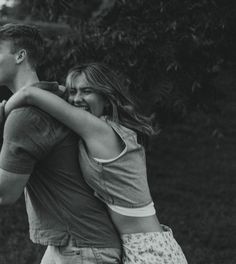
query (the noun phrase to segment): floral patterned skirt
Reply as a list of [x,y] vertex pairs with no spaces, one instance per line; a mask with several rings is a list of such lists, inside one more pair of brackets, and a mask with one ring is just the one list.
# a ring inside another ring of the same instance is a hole
[[122,235],[123,247],[123,263],[126,264],[187,264],[187,261],[183,253],[181,248],[176,241],[173,236],[172,230],[168,227],[162,224],[163,232],[156,232],[140,233],[126,234]]

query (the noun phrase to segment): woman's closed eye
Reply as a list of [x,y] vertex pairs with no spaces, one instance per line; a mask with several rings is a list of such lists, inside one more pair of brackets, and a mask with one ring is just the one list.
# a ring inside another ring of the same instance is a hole
[[82,89],[81,93],[86,94],[86,95],[89,94],[93,93],[92,89],[90,88],[85,88],[83,89]]
[[77,91],[75,88],[69,88],[69,94],[74,95],[78,92]]

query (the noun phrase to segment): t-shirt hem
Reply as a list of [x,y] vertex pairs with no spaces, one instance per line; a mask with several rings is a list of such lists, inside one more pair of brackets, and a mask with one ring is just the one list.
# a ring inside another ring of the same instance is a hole
[[[48,237],[46,236],[42,236],[41,234],[30,229],[30,239],[33,243],[38,244],[45,246],[67,246],[70,238],[70,234],[67,233],[63,235],[61,234],[60,233],[59,237],[55,236]],[[92,239],[86,239],[90,241],[82,242],[81,239],[80,239],[73,236],[73,238],[76,247],[85,248],[83,247],[96,248],[114,248],[121,249],[121,245],[118,241],[111,243],[111,241],[110,240],[106,242],[103,241],[99,242],[93,242]],[[34,232],[33,234],[31,233]]]
[[[76,243],[76,246],[80,248],[112,248],[121,249],[121,246],[119,245],[113,245],[109,242],[108,244],[96,244],[90,243],[92,244],[86,243]],[[39,244],[43,246],[66,246],[67,244],[68,243],[63,243],[60,241],[46,240],[48,241],[42,240],[36,240],[31,238],[31,241],[36,244]]]

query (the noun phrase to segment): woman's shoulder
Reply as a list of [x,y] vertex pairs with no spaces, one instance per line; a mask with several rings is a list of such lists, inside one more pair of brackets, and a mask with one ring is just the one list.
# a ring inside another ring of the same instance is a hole
[[103,116],[100,118],[104,121],[113,128],[113,129],[118,130],[124,133],[124,134],[128,134],[129,136],[129,134],[136,135],[137,133],[135,131],[120,123],[112,120],[109,116]]
[[133,129],[129,128],[128,127],[124,125],[119,123],[112,120],[108,117],[107,116],[103,116],[102,118],[108,125],[112,127],[112,129],[116,132],[126,145],[133,145],[131,146],[140,148],[140,145],[138,141],[138,137],[137,133]]

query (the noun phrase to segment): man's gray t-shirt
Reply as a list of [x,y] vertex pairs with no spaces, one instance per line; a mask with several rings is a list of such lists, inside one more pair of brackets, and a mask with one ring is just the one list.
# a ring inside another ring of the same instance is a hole
[[94,196],[93,192],[85,182],[81,174],[78,161],[78,137],[64,126],[44,112],[34,107],[24,107],[12,111],[6,121],[4,131],[4,138],[0,158],[0,167],[10,172],[22,174],[31,174],[30,178],[25,189],[25,197],[30,229],[30,236],[33,242],[45,245],[66,245],[69,237],[73,237],[78,247],[111,247],[120,248],[120,239],[111,221],[104,204]]

